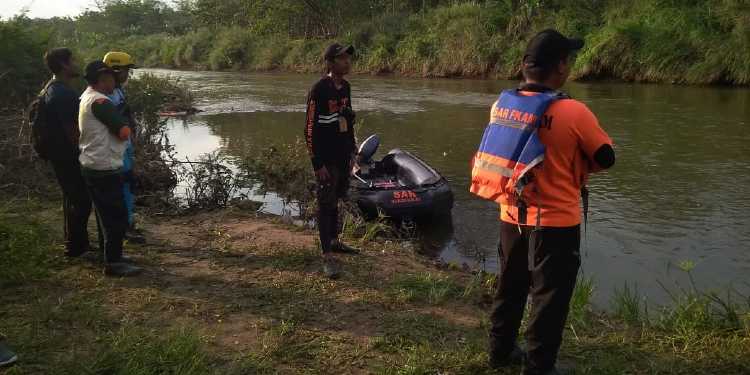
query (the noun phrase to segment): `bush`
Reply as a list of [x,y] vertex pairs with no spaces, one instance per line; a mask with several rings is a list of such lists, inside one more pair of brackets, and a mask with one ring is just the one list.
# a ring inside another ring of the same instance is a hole
[[193,98],[189,90],[177,79],[157,77],[151,74],[143,74],[138,77],[129,81],[128,88],[128,101],[139,125],[136,134],[136,173],[140,188],[139,197],[153,197],[159,199],[158,203],[172,204],[171,199],[173,190],[177,183],[176,167],[172,160],[173,148],[166,135],[167,131],[166,121],[157,114],[166,107],[178,110],[188,110],[192,108]]
[[289,50],[289,40],[282,36],[276,36],[263,38],[255,47],[254,55],[252,57],[252,68],[255,70],[267,71],[271,70],[275,70],[281,67],[286,55]]
[[254,37],[250,31],[237,27],[231,27],[220,32],[215,39],[214,46],[209,55],[209,65],[212,70],[223,70],[231,68],[240,69],[244,67],[247,62],[251,61],[253,55]]
[[214,34],[208,29],[203,28],[189,33],[182,37],[180,40],[182,47],[179,54],[175,59],[175,67],[182,67],[201,66],[206,65],[207,60],[206,56],[207,56],[214,42]]
[[297,208],[300,217],[304,219],[311,218],[314,212],[314,192],[315,182],[305,144],[301,138],[297,138],[293,143],[282,145],[275,145],[260,151],[244,160],[240,167],[247,180],[248,187],[257,189],[260,194],[275,193],[281,198],[286,206],[293,205]]
[[46,34],[35,32],[31,29],[27,19],[18,17],[6,22],[0,21],[0,55],[4,57],[0,61],[0,84],[3,88],[0,94],[0,111],[12,108],[22,108],[29,103],[31,98],[38,93],[50,75],[47,71],[43,58],[49,38]]
[[228,165],[228,160],[218,152],[203,155],[196,161],[184,161],[178,170],[185,187],[184,204],[191,210],[225,208],[237,194],[240,185],[238,177]]

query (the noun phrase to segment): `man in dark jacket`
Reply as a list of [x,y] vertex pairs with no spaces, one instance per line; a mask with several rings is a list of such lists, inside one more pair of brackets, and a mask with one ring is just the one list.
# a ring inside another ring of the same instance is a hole
[[49,158],[63,194],[64,227],[66,256],[77,257],[89,251],[90,247],[88,238],[87,225],[92,208],[92,204],[83,179],[78,159],[79,151],[79,132],[78,123],[79,101],[78,95],[72,88],[72,81],[81,75],[71,51],[66,48],[55,48],[46,53],[44,58],[47,66],[54,76],[48,84],[44,98],[47,124],[50,128],[51,142]]
[[355,115],[351,106],[351,87],[344,77],[351,70],[351,58],[354,53],[354,48],[334,43],[327,48],[324,55],[327,73],[310,90],[307,101],[307,117],[305,133],[308,148],[318,184],[317,199],[319,208],[318,215],[318,224],[323,255],[324,273],[330,278],[337,278],[340,272],[332,252],[357,253],[358,251],[339,241],[338,201],[346,196],[349,188],[349,180],[356,153],[356,145],[353,128],[355,121]]

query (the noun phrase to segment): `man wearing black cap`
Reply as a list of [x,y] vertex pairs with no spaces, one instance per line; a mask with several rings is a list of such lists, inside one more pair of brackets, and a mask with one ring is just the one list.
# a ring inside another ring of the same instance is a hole
[[326,69],[325,75],[311,88],[307,100],[307,117],[305,129],[305,136],[309,153],[318,184],[317,194],[318,208],[318,225],[323,256],[324,272],[328,278],[337,278],[340,272],[332,252],[357,253],[357,250],[339,242],[338,201],[346,196],[349,188],[349,180],[354,161],[356,150],[353,127],[355,122],[355,116],[351,106],[351,89],[344,77],[351,70],[351,59],[355,48],[334,43],[327,48],[324,54]]
[[81,153],[79,157],[82,172],[92,199],[104,233],[105,274],[112,276],[131,276],[140,273],[141,269],[130,264],[130,259],[122,255],[123,240],[128,224],[128,216],[123,195],[123,183],[121,173],[123,165],[123,157],[131,131],[126,119],[122,117],[107,95],[111,95],[116,86],[115,73],[108,65],[101,61],[95,61],[87,64],[85,78],[89,85],[81,97],[79,120]]
[[[535,138],[544,145],[539,149],[541,162],[531,169],[519,196],[514,191],[498,193],[496,201],[500,202],[501,236],[499,252],[500,270],[494,308],[491,315],[492,327],[490,333],[490,365],[496,368],[525,361],[524,374],[558,374],[555,365],[580,263],[581,198],[589,173],[612,167],[615,158],[611,140],[599,125],[598,120],[584,104],[558,92],[568,79],[577,51],[584,47],[581,39],[568,39],[555,30],[544,30],[530,40],[522,64],[524,81],[518,89],[503,93],[492,108],[491,124],[507,134],[514,134],[512,129],[503,129],[521,124],[527,118]],[[540,98],[550,98],[546,107],[538,107],[541,116],[521,116],[521,112],[508,111],[508,102],[520,107]],[[528,296],[531,296],[530,313],[526,332],[527,354],[518,347],[516,341]],[[506,100],[504,95],[513,96],[513,101]],[[492,177],[490,170],[482,175]]]

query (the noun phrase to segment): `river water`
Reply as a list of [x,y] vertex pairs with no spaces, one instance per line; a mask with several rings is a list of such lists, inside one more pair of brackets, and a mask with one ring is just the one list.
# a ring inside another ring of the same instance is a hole
[[[686,260],[695,264],[692,274],[699,289],[734,289],[745,294],[750,291],[750,104],[750,89],[609,83],[571,83],[564,89],[591,108],[616,144],[617,164],[611,171],[591,176],[591,214],[582,246],[583,272],[596,281],[595,303],[606,306],[613,291],[629,282],[651,300],[664,303],[667,297],[662,285],[672,288],[687,285],[687,275],[676,266]],[[380,154],[397,147],[411,151],[441,172],[450,182],[456,197],[452,229],[439,228],[427,231],[421,244],[424,251],[452,262],[495,271],[497,266],[496,246],[498,239],[497,207],[468,194],[469,162],[487,122],[489,108],[502,89],[515,86],[515,82],[487,80],[432,80],[354,76],[349,79],[353,90],[353,106],[359,117],[358,139],[377,132],[382,139]],[[180,154],[192,157],[218,149],[238,158],[249,149],[290,141],[303,134],[306,92],[317,78],[311,75],[198,72],[151,70],[155,74],[179,77],[195,91],[198,107],[206,112],[181,120],[173,120],[170,135]],[[271,196],[267,201],[273,211],[280,204]]]

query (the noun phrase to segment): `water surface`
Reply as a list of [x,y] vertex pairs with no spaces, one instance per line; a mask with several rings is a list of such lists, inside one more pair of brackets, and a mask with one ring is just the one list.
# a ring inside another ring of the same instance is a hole
[[[686,259],[696,264],[693,274],[700,288],[734,288],[744,293],[750,291],[750,137],[750,89],[607,83],[570,83],[565,90],[589,106],[616,143],[617,163],[613,170],[591,177],[591,213],[583,244],[583,272],[597,281],[597,302],[604,305],[615,288],[634,283],[653,300],[664,301],[665,295],[657,281],[670,285],[687,282],[684,273],[675,266]],[[497,210],[495,204],[477,199],[468,193],[469,164],[487,121],[489,108],[503,88],[513,87],[515,82],[484,80],[430,80],[352,76],[353,104],[359,118],[358,138],[363,139],[371,133],[381,134],[381,154],[396,147],[414,152],[442,173],[450,182],[456,196],[452,232],[441,228],[426,234],[423,249],[450,262],[466,263],[492,271],[496,270]],[[317,77],[308,75],[154,71],[179,77],[196,91],[197,107],[206,111],[183,121],[175,121],[170,134],[180,153],[193,157],[220,148],[238,159],[254,148],[290,141],[303,134],[306,92]],[[469,254],[483,252],[484,263]]]

